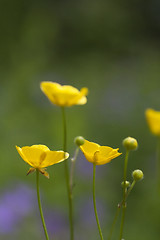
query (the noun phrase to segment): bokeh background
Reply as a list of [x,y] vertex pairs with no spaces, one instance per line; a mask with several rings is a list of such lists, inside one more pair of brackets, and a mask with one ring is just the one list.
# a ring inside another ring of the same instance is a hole
[[[62,127],[61,112],[59,108],[51,104],[41,91],[39,86],[41,81],[55,81],[61,84],[69,84],[78,88],[89,87],[88,103],[83,106],[76,106],[67,109],[68,135],[68,150],[71,156],[74,154],[75,147],[73,141],[75,136],[82,135],[87,139],[101,144],[119,148],[123,155],[106,165],[97,167],[96,182],[97,205],[101,224],[106,240],[116,209],[117,203],[121,201],[122,191],[120,184],[122,180],[125,150],[122,146],[122,140],[128,136],[135,137],[139,143],[139,150],[130,154],[128,170],[128,180],[132,181],[131,172],[138,168],[142,169],[145,175],[144,180],[138,183],[128,199],[125,228],[125,239],[134,240],[142,240],[159,239],[160,231],[159,225],[160,215],[159,198],[156,188],[156,138],[150,134],[146,122],[144,112],[149,107],[160,111],[160,1],[156,0],[129,0],[115,1],[95,0],[82,1],[66,0],[30,0],[26,1],[18,0],[0,0],[0,116],[0,235],[0,239],[5,240],[32,239],[36,240],[44,238],[38,211],[35,187],[35,173],[25,177],[29,166],[23,162],[16,151],[15,145],[22,146],[41,143],[46,145],[51,149],[62,150]],[[68,213],[68,208],[64,174],[64,165],[61,163],[48,168],[50,180],[41,176],[40,180],[42,203],[50,237],[55,240],[69,240]],[[79,154],[75,171],[74,204],[75,228],[75,240],[98,240],[99,236],[94,216],[92,200],[92,165],[85,160],[82,154]],[[118,220],[112,240],[118,239],[120,218]]]

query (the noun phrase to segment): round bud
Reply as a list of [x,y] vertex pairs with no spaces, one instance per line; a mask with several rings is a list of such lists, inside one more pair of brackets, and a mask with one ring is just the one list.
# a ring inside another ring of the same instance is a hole
[[136,171],[135,169],[132,173],[132,176],[135,181],[138,181],[144,178],[142,177],[144,176],[142,171],[138,169]]
[[138,147],[138,143],[136,139],[131,137],[128,137],[124,139],[123,142],[123,146],[128,150],[136,150]]
[[[130,182],[129,181],[125,181],[125,186],[126,188],[130,187]],[[122,187],[124,187],[124,180],[121,184]]]
[[85,140],[82,136],[77,136],[74,140],[74,142],[78,147],[84,144]]

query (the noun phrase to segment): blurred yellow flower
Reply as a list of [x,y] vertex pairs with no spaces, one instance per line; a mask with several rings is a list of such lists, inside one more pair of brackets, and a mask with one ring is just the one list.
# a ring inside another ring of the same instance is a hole
[[88,161],[93,163],[97,165],[101,165],[105,164],[109,162],[113,159],[122,154],[118,152],[119,148],[115,149],[112,148],[107,146],[101,146],[98,144],[85,140],[85,143],[79,147]]
[[153,134],[157,136],[160,136],[160,111],[156,111],[152,109],[147,109],[145,112],[147,122],[149,126],[150,130],[152,133]]
[[16,147],[17,150],[20,155],[24,161],[28,163],[33,168],[30,168],[27,174],[27,175],[32,172],[33,172],[37,169],[45,176],[48,178],[49,178],[49,174],[45,171],[45,168],[52,165],[63,161],[69,157],[69,155],[66,151],[65,155],[63,151],[51,151],[47,146],[43,145],[33,145],[31,146],[26,146],[21,148],[17,146]]
[[41,89],[51,102],[54,104],[62,107],[76,105],[82,105],[86,103],[87,101],[86,95],[88,94],[88,89],[86,88],[82,88],[79,92],[79,90],[71,86],[67,85],[63,85],[63,86],[57,83],[49,81],[43,81],[45,82],[41,82],[40,87]]

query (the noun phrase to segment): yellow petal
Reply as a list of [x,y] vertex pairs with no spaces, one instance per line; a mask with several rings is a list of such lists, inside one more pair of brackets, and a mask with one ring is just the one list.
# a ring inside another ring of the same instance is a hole
[[26,162],[33,167],[35,166],[30,162],[28,160],[24,154],[23,154],[22,150],[23,149],[17,146],[16,147],[16,148],[18,152],[24,161]]
[[85,140],[84,144],[80,146],[81,150],[85,152],[88,151],[86,152],[93,153],[99,149],[100,145],[96,143],[92,142],[89,142],[88,140]]
[[31,148],[35,148],[39,149],[43,151],[50,151],[50,150],[46,145],[38,144],[36,145],[32,145]]
[[46,151],[46,156],[44,160],[40,165],[41,169],[42,168],[58,163],[59,163],[63,161],[69,157],[69,154],[67,153],[62,152],[64,151],[48,151],[47,153]]
[[22,147],[22,153],[25,158],[25,160],[23,157],[23,161],[24,160],[29,164],[35,168],[39,168],[40,165],[44,160],[46,156],[46,152],[50,150],[44,145],[31,145],[33,146],[28,146]]
[[156,111],[152,109],[147,109],[145,113],[146,115],[146,119],[149,126],[150,130],[152,133],[153,134],[157,136],[160,136],[160,111]]
[[100,165],[105,164],[109,162],[113,159],[119,156],[120,155],[122,154],[117,151],[120,149],[116,148],[118,149],[114,149],[110,147],[104,146],[100,146],[99,151],[95,153],[94,158],[95,156],[95,161],[96,165]]
[[117,151],[120,149],[114,149],[110,147],[106,146],[101,146],[98,144],[85,140],[85,142],[84,144],[80,146],[81,151],[83,152],[85,156],[88,161],[96,164],[97,165],[101,165],[110,162],[113,158],[117,157],[122,154]]
[[94,162],[94,153],[99,150],[100,145],[92,142],[90,142],[86,140],[85,139],[85,143],[84,144],[80,146],[80,148],[86,158],[89,162]]
[[56,96],[58,100],[57,105],[62,106],[71,106],[77,104],[77,100],[76,100],[80,93],[79,90],[73,87],[68,85],[64,85],[63,87],[62,85],[61,91],[57,91]]
[[57,105],[58,105],[58,98],[57,100],[56,95],[55,93],[59,91],[61,91],[61,86],[60,84],[48,81],[49,82],[45,81],[47,82],[41,82],[40,87],[41,89],[44,93],[49,99],[51,102]]
[[88,93],[88,88],[82,88],[77,96],[77,98],[76,96],[74,100],[73,98],[73,103],[78,105],[82,105],[86,104],[87,100],[87,97],[86,97]]
[[70,106],[78,104],[84,104],[88,101],[87,100],[85,96],[86,95],[88,91],[87,88],[84,88],[80,91],[72,86],[66,85],[61,86],[60,84],[53,82],[41,82],[40,86],[45,95],[49,98],[50,101],[56,105],[61,106]]

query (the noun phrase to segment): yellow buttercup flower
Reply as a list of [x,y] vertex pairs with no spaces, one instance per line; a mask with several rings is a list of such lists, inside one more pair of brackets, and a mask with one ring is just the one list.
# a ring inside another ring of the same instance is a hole
[[100,146],[99,144],[87,141],[86,139],[85,142],[82,146],[81,144],[80,148],[81,150],[88,161],[93,163],[97,165],[101,165],[105,164],[109,162],[113,159],[122,154],[118,152],[119,148],[115,149],[112,148],[107,146]]
[[71,86],[67,85],[63,85],[63,86],[57,83],[49,81],[45,81],[40,84],[41,89],[51,102],[56,105],[63,107],[67,106],[80,105],[84,105],[87,101],[86,95],[88,94],[88,89],[86,88],[82,88],[79,92],[79,90]]
[[30,168],[27,174],[27,175],[32,172],[33,172],[37,169],[45,176],[48,178],[49,178],[49,174],[45,171],[45,168],[54,164],[59,163],[63,161],[69,157],[69,155],[67,152],[65,153],[62,151],[51,151],[47,146],[43,145],[33,145],[31,146],[26,146],[21,148],[17,146],[16,147],[17,150],[20,155],[24,161],[28,163],[33,168]]
[[147,122],[149,126],[150,130],[152,133],[153,134],[157,136],[160,136],[160,111],[156,111],[152,109],[147,109],[145,113]]

